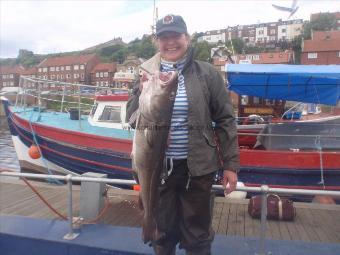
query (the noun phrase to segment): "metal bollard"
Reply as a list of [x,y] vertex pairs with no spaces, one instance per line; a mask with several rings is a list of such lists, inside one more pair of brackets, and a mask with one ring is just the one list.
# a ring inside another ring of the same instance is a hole
[[72,175],[70,174],[66,176],[66,180],[68,185],[68,214],[69,228],[69,232],[65,235],[64,235],[63,239],[68,240],[72,240],[76,238],[79,234],[80,233],[74,233],[73,228],[73,214],[72,195]]

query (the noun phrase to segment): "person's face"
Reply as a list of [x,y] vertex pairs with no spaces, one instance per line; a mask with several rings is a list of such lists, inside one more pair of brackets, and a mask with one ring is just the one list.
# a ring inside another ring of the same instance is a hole
[[167,61],[171,62],[175,62],[179,60],[184,57],[188,48],[189,42],[189,35],[173,32],[164,32],[157,37],[157,41],[160,53],[162,58]]

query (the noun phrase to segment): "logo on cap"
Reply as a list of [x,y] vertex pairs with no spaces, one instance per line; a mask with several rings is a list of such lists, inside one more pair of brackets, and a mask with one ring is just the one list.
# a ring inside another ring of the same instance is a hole
[[168,15],[164,17],[163,20],[163,24],[168,24],[173,23],[173,19],[174,19],[172,15]]

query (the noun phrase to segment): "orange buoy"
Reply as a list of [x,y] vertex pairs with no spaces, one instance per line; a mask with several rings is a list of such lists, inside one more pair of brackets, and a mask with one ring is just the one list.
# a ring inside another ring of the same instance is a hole
[[28,152],[29,156],[33,159],[37,159],[41,157],[41,156],[38,146],[37,146],[33,144],[32,144],[29,149]]
[[133,190],[136,191],[140,191],[140,185],[133,185]]

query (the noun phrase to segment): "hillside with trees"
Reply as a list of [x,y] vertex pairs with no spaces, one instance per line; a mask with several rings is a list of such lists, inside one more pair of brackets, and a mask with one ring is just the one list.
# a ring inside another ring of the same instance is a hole
[[[102,62],[115,62],[122,63],[128,55],[132,54],[140,58],[148,59],[157,51],[153,41],[153,36],[149,35],[144,35],[141,39],[137,38],[127,44],[122,42],[121,38],[117,38],[107,42],[89,48],[82,51],[78,51],[43,55],[39,54],[35,54],[31,51],[23,49],[19,50],[18,58],[0,59],[0,64],[5,65],[13,65],[20,64],[27,68],[38,64],[46,57],[69,55],[74,55],[94,53],[100,58]],[[300,63],[301,47],[302,39],[311,39],[311,31],[324,31],[336,29],[336,19],[334,15],[327,13],[321,13],[315,20],[309,21],[305,21],[303,28],[303,34],[297,37],[292,41],[280,41],[275,44],[275,47],[281,50],[292,49],[294,50],[297,63]],[[264,52],[272,50],[264,47],[252,46],[246,44],[242,39],[237,38],[228,41],[224,44],[229,50],[233,54],[247,54]],[[223,45],[223,44],[210,44],[204,41],[202,42],[197,42],[198,38],[204,34],[202,33],[194,33],[192,36],[192,44],[195,49],[195,59],[206,61],[211,61],[210,54],[211,48]]]

